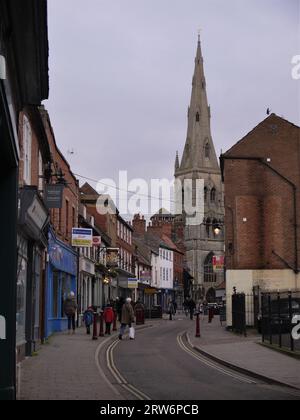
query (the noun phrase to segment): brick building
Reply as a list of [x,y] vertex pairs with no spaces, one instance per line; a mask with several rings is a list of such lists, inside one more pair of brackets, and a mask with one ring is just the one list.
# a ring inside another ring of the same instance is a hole
[[299,262],[300,233],[299,235],[300,217],[300,163],[299,159],[300,141],[300,128],[273,113],[221,157],[222,171],[225,185],[226,235],[227,301],[230,315],[230,298],[233,287],[242,292],[251,293],[253,288],[257,286],[265,290],[286,290],[300,288]]
[[46,329],[45,333],[46,337],[57,331],[64,331],[67,327],[67,320],[63,308],[64,301],[71,291],[77,294],[78,268],[78,255],[75,249],[72,248],[72,228],[78,227],[79,188],[79,184],[72,172],[69,164],[59,149],[57,145],[54,133],[48,113],[42,106],[40,110],[50,149],[52,160],[50,165],[46,170],[46,176],[49,181],[49,185],[61,188],[61,200],[60,205],[50,209],[51,225],[48,235],[48,248],[49,260],[47,268],[47,287],[46,294],[47,298],[46,307]]

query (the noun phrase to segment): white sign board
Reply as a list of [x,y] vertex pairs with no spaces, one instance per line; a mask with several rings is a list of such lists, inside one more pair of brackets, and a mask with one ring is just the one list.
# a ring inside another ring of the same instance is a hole
[[72,245],[73,247],[92,248],[93,244],[93,231],[94,230],[90,229],[73,228],[72,231]]
[[6,340],[6,321],[4,317],[2,316],[0,316],[0,340]]

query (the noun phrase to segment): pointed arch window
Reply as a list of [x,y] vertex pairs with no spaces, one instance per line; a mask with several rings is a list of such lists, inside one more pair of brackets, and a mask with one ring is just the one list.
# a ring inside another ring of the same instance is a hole
[[205,146],[205,158],[208,159],[210,158],[210,153],[211,149],[210,151],[210,146],[208,142],[207,142]]
[[210,197],[211,201],[211,202],[215,202],[216,200],[216,190],[214,187],[211,191]]
[[200,114],[198,111],[196,114],[196,122],[200,122]]
[[209,217],[206,221],[206,229],[207,237],[210,237],[210,233],[211,229],[210,230],[211,224],[211,220]]
[[214,253],[211,252],[206,258],[204,262],[204,282],[207,283],[215,283],[216,281],[216,274],[214,271],[213,267],[213,263]]
[[208,194],[208,189],[206,186],[204,189],[204,201],[207,202]]

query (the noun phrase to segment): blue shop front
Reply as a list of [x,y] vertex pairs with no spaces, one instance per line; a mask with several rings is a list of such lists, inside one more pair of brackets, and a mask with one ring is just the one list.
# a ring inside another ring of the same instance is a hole
[[65,331],[67,328],[67,319],[64,314],[63,307],[64,301],[71,291],[77,295],[77,254],[72,248],[58,239],[56,237],[52,230],[49,231],[48,248],[49,260],[47,270],[47,284],[46,327],[46,337],[50,336],[55,332]]

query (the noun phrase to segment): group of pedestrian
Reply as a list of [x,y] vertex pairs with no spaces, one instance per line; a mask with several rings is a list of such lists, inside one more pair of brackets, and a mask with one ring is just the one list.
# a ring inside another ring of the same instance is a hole
[[[142,303],[139,299],[134,305],[131,298],[125,299],[122,297],[116,299],[116,302],[109,302],[105,307],[103,311],[103,318],[106,326],[105,331],[105,335],[111,335],[111,329],[112,325],[116,319],[120,322],[121,326],[120,328],[119,339],[122,340],[128,325],[129,328],[129,335],[131,340],[135,340],[135,330],[132,325],[135,320],[135,314],[134,307],[137,309],[145,309]],[[68,334],[75,334],[76,328],[76,314],[78,307],[76,300],[75,293],[71,291],[64,302],[64,312],[68,320]],[[83,319],[88,335],[91,335],[91,327],[94,321],[94,317],[97,310],[94,306],[89,306],[83,315]]]

